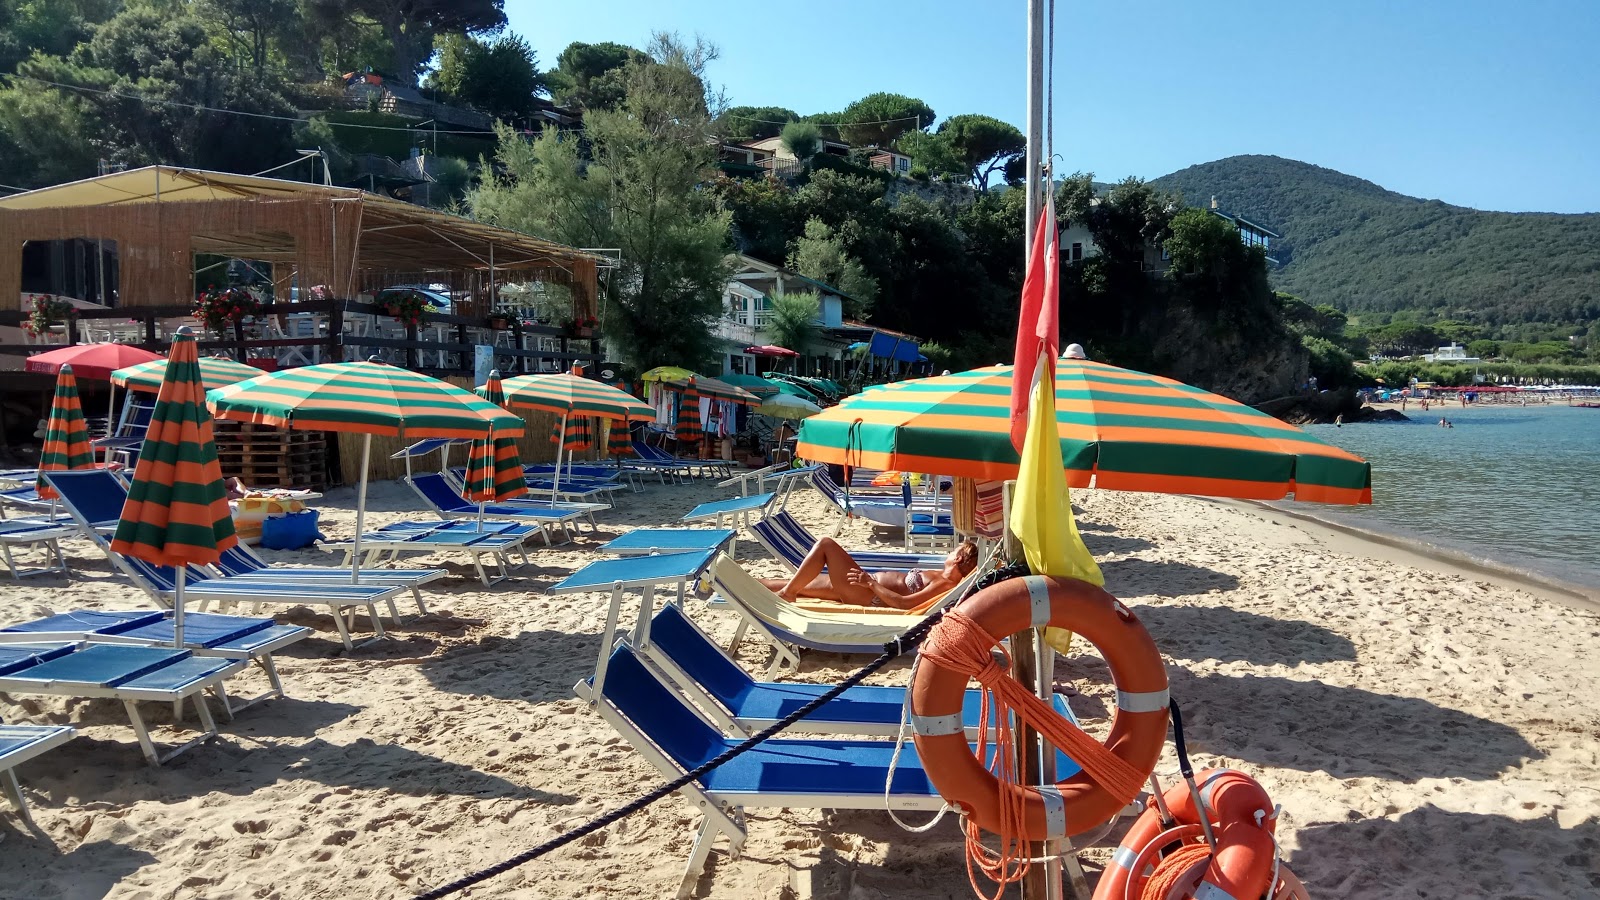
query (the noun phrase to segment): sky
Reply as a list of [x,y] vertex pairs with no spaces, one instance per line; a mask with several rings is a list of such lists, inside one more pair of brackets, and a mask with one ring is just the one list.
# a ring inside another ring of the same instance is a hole
[[[1273,154],[1336,169],[1402,193],[1486,210],[1600,212],[1600,3],[1595,0],[1342,0],[1336,3],[1301,0],[1056,0],[1054,128],[1058,172],[1091,171],[1101,180],[1159,177],[1190,165],[1240,154]],[[505,0],[511,29],[527,37],[548,69],[568,43],[610,41],[643,47],[658,29],[702,36],[722,49],[708,76],[737,105],[776,105],[804,114],[839,110],[864,95],[882,90],[919,97],[941,116],[982,112],[1022,126],[1025,110],[1025,0],[944,0],[752,4],[675,0]]]

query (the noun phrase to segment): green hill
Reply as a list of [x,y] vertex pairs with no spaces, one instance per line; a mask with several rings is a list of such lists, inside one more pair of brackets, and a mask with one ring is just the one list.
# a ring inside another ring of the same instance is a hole
[[1193,166],[1155,180],[1157,186],[1181,191],[1187,203],[1200,206],[1216,196],[1222,209],[1269,227],[1284,237],[1272,251],[1282,264],[1273,274],[1275,286],[1317,304],[1332,304],[1370,321],[1411,310],[1425,318],[1455,319],[1483,324],[1495,332],[1523,324],[1583,325],[1600,321],[1600,214],[1564,214],[1488,212],[1402,195],[1361,179],[1321,167],[1275,156],[1238,156]]

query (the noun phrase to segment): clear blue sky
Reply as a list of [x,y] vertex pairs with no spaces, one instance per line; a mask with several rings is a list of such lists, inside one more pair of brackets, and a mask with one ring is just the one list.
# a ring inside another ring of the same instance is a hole
[[[1595,0],[1442,0],[1310,2],[1303,0],[1057,0],[1055,130],[1061,172],[1092,171],[1103,180],[1159,176],[1189,165],[1247,152],[1278,155],[1337,169],[1403,193],[1486,209],[1600,212],[1600,3]],[[942,116],[979,111],[1022,125],[1024,110],[1024,0],[747,3],[674,0],[506,0],[511,27],[529,39],[547,68],[570,41],[614,41],[642,47],[656,29],[701,34],[723,50],[710,75],[736,104],[785,106],[803,114],[838,110],[866,93],[886,90],[920,97]]]

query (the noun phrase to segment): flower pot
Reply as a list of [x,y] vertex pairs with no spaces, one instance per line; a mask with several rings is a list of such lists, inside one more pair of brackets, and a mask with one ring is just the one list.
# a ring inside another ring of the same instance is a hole
[[506,330],[510,324],[510,318],[505,316],[491,316],[488,320],[491,328],[495,330]]

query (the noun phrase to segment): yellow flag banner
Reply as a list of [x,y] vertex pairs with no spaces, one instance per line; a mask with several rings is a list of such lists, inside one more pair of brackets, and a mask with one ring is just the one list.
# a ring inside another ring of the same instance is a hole
[[[1037,574],[1076,578],[1103,587],[1105,578],[1081,538],[1073,515],[1055,416],[1055,390],[1052,361],[1040,355],[1030,398],[1027,427],[1010,517],[1010,528],[1020,541],[1030,569]],[[1058,652],[1067,653],[1072,634],[1060,629],[1048,628],[1045,639]]]

